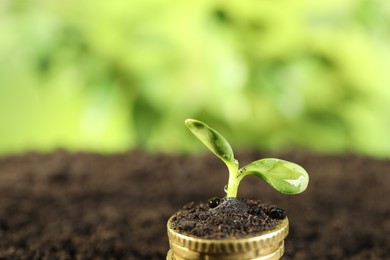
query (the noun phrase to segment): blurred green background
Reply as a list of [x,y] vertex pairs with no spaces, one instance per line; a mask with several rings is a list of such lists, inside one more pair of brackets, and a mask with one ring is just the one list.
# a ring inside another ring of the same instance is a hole
[[45,151],[62,148],[72,151],[118,152],[138,148],[154,152],[183,152],[194,151],[204,148],[185,127],[183,122],[185,118],[201,119],[224,134],[236,149],[254,149],[269,150],[304,149],[330,153],[354,152],[383,157],[390,157],[390,144],[388,137],[390,130],[390,2],[386,0],[272,1],[162,1],[154,0],[136,1],[0,0],[0,154],[14,154],[32,150]]

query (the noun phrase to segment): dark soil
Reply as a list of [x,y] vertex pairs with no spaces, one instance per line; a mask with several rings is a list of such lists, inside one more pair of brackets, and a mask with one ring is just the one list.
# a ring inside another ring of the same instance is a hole
[[[172,225],[173,229],[180,232],[191,236],[208,239],[219,239],[236,237],[241,238],[255,235],[261,232],[274,229],[286,215],[278,216],[274,215],[275,210],[285,213],[282,209],[271,207],[254,200],[226,198],[221,199],[213,198],[209,203],[202,203],[196,204],[193,202],[188,204],[175,214],[172,220]],[[217,200],[219,203],[212,203]]]
[[[23,156],[8,156],[0,159],[0,259],[165,259],[168,246],[166,231],[166,220],[190,201],[203,202],[214,196],[224,197],[223,187],[227,182],[227,172],[223,164],[210,153],[200,157],[183,156],[149,155],[141,152],[113,155],[88,154],[82,153],[72,154],[62,151],[49,154],[30,153]],[[389,204],[390,186],[390,160],[379,160],[357,156],[323,156],[304,153],[293,153],[280,155],[251,152],[236,155],[242,165],[263,157],[277,157],[295,162],[305,167],[311,176],[308,190],[298,195],[288,196],[280,194],[256,177],[248,176],[242,181],[239,191],[239,197],[257,200],[285,209],[290,223],[290,233],[285,242],[285,259],[390,259],[390,208]]]

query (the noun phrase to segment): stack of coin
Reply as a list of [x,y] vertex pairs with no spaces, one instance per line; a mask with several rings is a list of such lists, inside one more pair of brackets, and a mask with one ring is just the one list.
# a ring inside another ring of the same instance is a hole
[[204,239],[181,234],[172,229],[171,220],[170,218],[167,225],[170,248],[167,255],[167,260],[197,260],[201,259],[220,260],[235,260],[239,259],[244,260],[250,259],[265,260],[275,260],[280,259],[284,252],[284,240],[288,233],[288,220],[287,217],[273,230],[264,232],[255,236],[246,238],[233,238],[216,240],[214,239]]

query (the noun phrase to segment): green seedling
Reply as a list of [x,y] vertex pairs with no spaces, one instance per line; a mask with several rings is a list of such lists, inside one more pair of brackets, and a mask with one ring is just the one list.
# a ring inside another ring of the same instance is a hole
[[304,168],[294,163],[280,159],[268,158],[255,161],[239,169],[239,162],[234,157],[233,151],[227,140],[215,130],[204,123],[200,121],[192,119],[188,119],[184,122],[194,135],[199,139],[218,157],[225,163],[229,171],[229,177],[228,184],[226,189],[227,197],[237,197],[239,183],[245,176],[252,175],[259,177],[269,184],[278,191],[285,194],[297,194],[303,192],[307,187],[310,178]]

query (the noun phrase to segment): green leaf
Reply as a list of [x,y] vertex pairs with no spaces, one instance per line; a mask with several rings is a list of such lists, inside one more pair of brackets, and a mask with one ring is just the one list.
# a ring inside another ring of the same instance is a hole
[[261,178],[269,184],[275,189],[282,193],[289,194],[295,194],[303,192],[307,188],[309,180],[309,177],[305,169],[298,165],[294,163],[283,160],[278,159],[268,158],[255,161],[240,169],[241,174],[245,176],[251,174],[255,175]]
[[234,156],[233,151],[230,145],[226,139],[220,134],[215,130],[210,127],[204,123],[200,121],[192,119],[188,119],[184,121],[186,125],[196,137],[202,141],[212,152],[222,160],[229,166],[234,165]]

